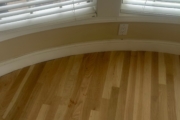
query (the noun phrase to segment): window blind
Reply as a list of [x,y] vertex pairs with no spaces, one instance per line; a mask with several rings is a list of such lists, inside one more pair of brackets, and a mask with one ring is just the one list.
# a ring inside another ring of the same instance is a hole
[[67,13],[68,14],[67,16],[73,17],[75,18],[79,16],[88,16],[95,17],[96,15],[96,1],[94,0],[0,0],[0,24],[12,23],[13,22],[19,21],[32,19],[34,18],[46,16],[56,14],[63,13],[63,15]]
[[163,15],[172,16],[180,16],[180,0],[123,0],[121,6],[121,12],[124,13],[139,14],[152,15],[165,16]]

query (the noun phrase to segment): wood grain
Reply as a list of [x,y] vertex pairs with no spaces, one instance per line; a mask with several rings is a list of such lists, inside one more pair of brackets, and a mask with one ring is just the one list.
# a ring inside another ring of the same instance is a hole
[[41,63],[18,70],[4,76],[0,77],[0,120],[180,120],[180,56],[154,52],[128,52],[105,52],[71,56],[53,60]]

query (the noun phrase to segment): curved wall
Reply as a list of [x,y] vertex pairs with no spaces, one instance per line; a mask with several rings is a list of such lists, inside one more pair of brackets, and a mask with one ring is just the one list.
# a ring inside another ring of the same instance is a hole
[[152,40],[175,42],[180,42],[180,25],[172,24],[149,23],[129,23],[129,27],[128,34],[127,36],[119,36],[118,33],[119,23],[99,23],[97,24],[92,24],[62,28],[51,30],[26,35],[8,40],[0,42],[0,63],[4,61],[5,61],[25,55],[35,52],[44,50],[52,48],[71,44],[78,43],[96,41],[115,39],[122,39],[126,40],[131,39],[137,40],[135,39],[142,40]]
[[[50,30],[31,34],[18,37],[0,42],[0,67],[2,66],[4,62],[13,60],[14,59],[26,55],[40,51],[42,51],[63,46],[74,45],[72,44],[89,43],[99,41],[101,42],[109,40],[110,41],[115,39],[120,41],[122,40],[126,41],[127,40],[131,40],[136,41],[141,40],[141,43],[144,41],[145,42],[151,42],[151,40],[155,46],[155,42],[173,43],[173,45],[180,44],[180,25],[173,24],[157,23],[127,23],[129,24],[129,28],[128,33],[126,36],[119,36],[118,33],[119,25],[122,23],[115,23],[100,23],[84,25],[69,27]],[[156,51],[156,49],[152,47],[153,46],[153,45],[151,45],[152,51]],[[143,45],[144,44],[137,44],[136,47],[141,46],[139,45]],[[15,68],[11,70],[6,70],[9,71],[15,70]],[[142,50],[146,50],[145,46]],[[18,68],[17,64],[16,66],[16,70]],[[7,73],[9,72],[5,72],[3,74]],[[127,48],[130,49],[131,47]],[[156,48],[158,47],[157,45]]]

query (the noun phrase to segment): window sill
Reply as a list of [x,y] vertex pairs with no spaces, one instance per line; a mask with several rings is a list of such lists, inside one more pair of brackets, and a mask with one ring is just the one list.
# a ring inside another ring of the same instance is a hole
[[159,23],[176,24],[180,24],[180,17],[164,16],[157,16],[147,15],[149,16],[143,15],[127,14],[123,14],[122,12],[119,16],[118,21],[121,22],[144,22]]
[[95,14],[91,14],[90,16],[86,16],[78,18],[78,20],[74,18],[68,18],[60,20],[61,19],[55,19],[56,17],[53,19],[47,18],[42,24],[42,20],[40,19],[36,21],[29,21],[28,25],[27,23],[22,23],[20,28],[17,23],[14,27],[10,26],[3,26],[5,27],[0,26],[0,42],[20,36],[38,32],[48,30],[59,28],[74,26],[81,25],[97,23],[101,23],[116,22],[142,22],[157,23],[176,24],[180,24],[180,21],[178,17],[172,17],[160,16],[162,17],[156,16],[148,16],[138,15],[124,14],[120,14],[119,17],[109,18],[111,17],[103,17],[105,18],[97,17],[93,18],[91,17]]

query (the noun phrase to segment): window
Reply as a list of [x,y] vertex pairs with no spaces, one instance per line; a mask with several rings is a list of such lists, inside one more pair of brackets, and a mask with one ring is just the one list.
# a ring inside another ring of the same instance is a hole
[[165,16],[163,15],[168,16],[180,16],[180,0],[123,0],[122,4],[121,5],[121,13],[126,13],[139,14],[152,15]]
[[52,15],[62,13],[62,18],[67,17],[73,17],[75,18],[79,16],[89,16],[94,17],[96,14],[96,4],[95,0],[1,0],[0,3],[0,25],[19,21],[28,20],[35,18]]

